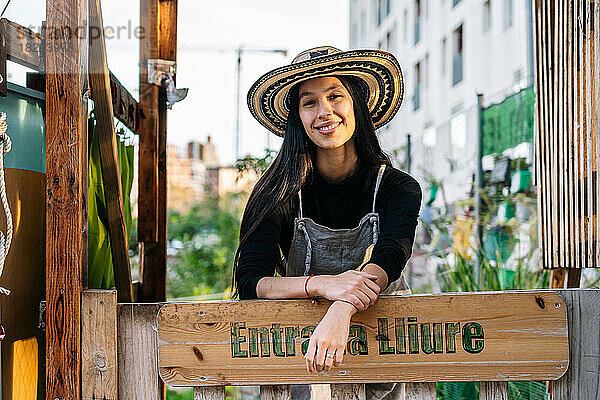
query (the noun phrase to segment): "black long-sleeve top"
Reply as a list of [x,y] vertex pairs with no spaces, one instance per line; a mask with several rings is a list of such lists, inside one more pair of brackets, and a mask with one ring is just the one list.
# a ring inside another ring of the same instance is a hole
[[[374,248],[370,262],[376,264],[386,272],[390,283],[398,279],[411,254],[421,201],[421,189],[417,181],[406,173],[388,166],[383,174],[376,200],[375,211],[380,215],[380,233],[378,241]],[[312,218],[316,223],[335,229],[354,228],[364,216],[372,210],[373,195],[379,166],[364,167],[340,183],[336,184],[327,182],[315,171],[312,182],[305,184],[302,190],[303,216]],[[276,262],[280,259],[280,250],[286,257],[289,252],[293,233],[293,222],[298,213],[299,201],[296,195],[289,204],[282,205],[260,224],[241,249],[236,275],[240,299],[250,299],[257,298],[256,285],[261,278],[274,275]]]

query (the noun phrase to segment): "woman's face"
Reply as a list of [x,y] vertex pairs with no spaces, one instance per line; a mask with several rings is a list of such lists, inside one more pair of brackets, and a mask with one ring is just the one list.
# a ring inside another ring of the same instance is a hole
[[305,130],[312,141],[321,149],[332,149],[344,145],[353,135],[355,128],[355,119],[353,107],[353,101],[348,91],[337,77],[323,77],[311,79],[302,83],[299,89],[299,114]]

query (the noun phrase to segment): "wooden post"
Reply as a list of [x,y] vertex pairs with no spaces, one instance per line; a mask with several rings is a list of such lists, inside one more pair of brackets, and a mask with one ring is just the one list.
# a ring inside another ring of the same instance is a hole
[[564,299],[567,307],[569,339],[569,367],[565,374],[559,379],[551,382],[553,400],[565,400],[569,399],[588,400],[597,400],[600,396],[600,296],[598,290],[583,289],[557,291]]
[[436,400],[436,387],[435,383],[407,383],[406,385],[405,400]]
[[126,400],[134,399],[138,400],[158,400],[162,398],[159,380],[157,360],[158,344],[156,329],[156,317],[160,304],[126,304],[118,306],[118,335],[117,340],[118,362],[118,377],[119,399]]
[[6,35],[5,24],[0,24],[0,73],[2,80],[0,83],[0,97],[7,97],[7,70],[6,66],[7,58]]
[[265,385],[260,387],[260,400],[290,400],[291,398],[290,385]]
[[479,384],[480,392],[479,396],[479,400],[509,400],[509,395],[508,382],[480,382]]
[[[166,92],[162,86],[159,90],[158,103],[158,200],[157,211],[158,225],[157,230],[158,240],[154,243],[143,243],[143,265],[141,269],[141,295],[139,300],[149,302],[166,300],[166,258],[167,212],[167,162],[166,158],[167,132],[167,115]],[[163,60],[176,61],[177,39],[177,0],[159,0],[159,58]]]
[[217,386],[215,387],[194,387],[194,400],[225,400],[226,396],[225,395],[225,386]]
[[131,276],[128,252],[128,243],[123,208],[122,187],[118,159],[116,137],[114,127],[114,117],[109,73],[106,56],[103,21],[100,0],[89,0],[90,20],[90,47],[89,70],[90,84],[94,101],[102,171],[102,177],[108,217],[108,226],[115,281],[119,302],[132,302],[132,295]]
[[143,251],[145,244],[151,242],[156,242],[158,238],[157,226],[158,220],[157,214],[158,198],[158,99],[159,87],[148,83],[148,60],[158,58],[159,52],[159,37],[158,33],[159,21],[159,9],[158,0],[140,0],[140,11],[141,35],[140,42],[140,70],[139,91],[140,123],[139,166],[138,170],[139,178],[138,219],[138,240],[141,244],[140,253],[140,272],[142,272],[145,262]]
[[92,290],[82,292],[82,395],[84,400],[100,399],[109,400],[118,400],[118,395],[117,383],[118,379],[117,362],[117,292],[110,290]]
[[331,400],[366,400],[365,384],[331,384]]
[[81,398],[81,352],[80,343],[81,319],[82,266],[87,260],[83,249],[88,246],[83,239],[84,223],[87,201],[87,133],[87,103],[89,96],[87,81],[87,60],[88,44],[87,40],[88,12],[87,2],[72,0],[46,0],[47,19],[46,60],[47,79],[46,84],[46,170],[46,295],[47,307],[46,334],[47,347],[46,358],[46,399],[72,399],[77,400]]

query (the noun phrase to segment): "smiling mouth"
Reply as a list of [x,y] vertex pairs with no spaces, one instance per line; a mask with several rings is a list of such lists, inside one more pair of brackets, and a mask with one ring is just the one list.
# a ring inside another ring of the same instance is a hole
[[339,126],[341,122],[336,122],[327,125],[316,128],[320,133],[325,134],[331,133],[335,131],[335,129]]

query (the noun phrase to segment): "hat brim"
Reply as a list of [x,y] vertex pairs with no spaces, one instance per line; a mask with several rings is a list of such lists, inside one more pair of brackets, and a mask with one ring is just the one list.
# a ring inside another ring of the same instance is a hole
[[283,136],[286,128],[288,113],[286,98],[289,91],[295,84],[309,79],[326,76],[352,76],[363,80],[368,89],[367,104],[376,130],[390,121],[399,109],[404,95],[403,76],[397,60],[392,54],[379,50],[351,50],[300,62],[277,68],[265,74],[254,83],[248,92],[247,101],[251,113],[263,126],[279,136]]

